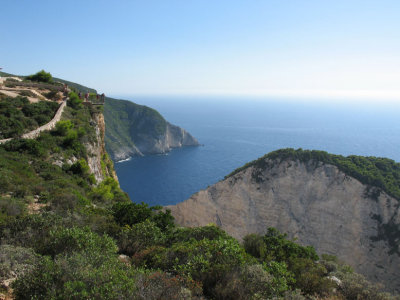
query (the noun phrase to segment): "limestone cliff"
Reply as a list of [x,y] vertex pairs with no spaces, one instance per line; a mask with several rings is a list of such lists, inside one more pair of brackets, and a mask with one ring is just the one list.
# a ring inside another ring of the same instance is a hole
[[139,156],[147,154],[159,154],[168,152],[173,148],[185,146],[197,146],[198,142],[193,136],[183,129],[168,122],[154,109],[128,101],[106,98],[105,110],[104,110],[106,125],[107,125],[105,138],[107,151],[111,156],[114,161],[122,160],[134,156]]
[[95,178],[98,183],[102,181],[107,177],[112,177],[118,181],[117,175],[112,167],[108,167],[109,163],[108,161],[109,159],[105,147],[105,126],[104,115],[100,112],[92,115],[91,125],[95,128],[95,139],[91,141],[88,141],[85,145],[88,154],[87,157],[87,162],[91,172],[95,177]]
[[314,160],[304,161],[294,159],[266,158],[262,162],[262,168],[254,164],[248,166],[222,181],[194,195],[183,203],[169,207],[178,224],[185,226],[201,226],[211,223],[215,223],[230,234],[239,239],[250,233],[265,233],[268,227],[275,227],[305,245],[313,245],[319,253],[333,254],[354,267],[356,271],[362,273],[374,281],[380,281],[391,289],[400,290],[400,263],[399,240],[400,224],[399,201],[378,188],[364,184],[340,170],[337,166]]

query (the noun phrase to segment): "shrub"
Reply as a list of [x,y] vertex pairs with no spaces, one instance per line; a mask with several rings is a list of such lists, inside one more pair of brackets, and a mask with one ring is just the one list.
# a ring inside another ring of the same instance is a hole
[[58,122],[57,122],[55,127],[55,131],[58,135],[62,136],[66,136],[68,133],[73,127],[73,125],[71,121],[69,120],[62,120]]
[[38,72],[37,73],[26,77],[27,80],[35,81],[40,82],[51,83],[53,80],[52,76],[50,73],[46,72],[43,70],[42,70]]
[[23,274],[31,270],[38,261],[39,257],[32,249],[15,246],[9,245],[0,245],[0,282],[10,278],[14,278]]
[[85,177],[89,176],[90,169],[85,159],[80,159],[72,165],[71,164],[70,171],[73,172],[75,174]]
[[132,269],[119,262],[115,256],[106,256],[99,253],[74,252],[67,256],[59,255],[53,260],[48,257],[44,257],[31,271],[18,278],[12,285],[16,299],[130,299],[135,298],[136,290],[136,285],[134,279],[136,272]]
[[114,217],[116,221],[122,226],[128,225],[131,226],[135,224],[140,223],[148,219],[152,220],[161,230],[166,231],[174,227],[174,219],[168,210],[165,212],[161,211],[161,207],[158,206],[150,207],[146,204],[142,202],[141,204],[130,202],[125,202],[121,203],[116,203],[112,208]]
[[158,245],[162,244],[165,240],[165,234],[162,233],[159,227],[158,227],[148,219],[143,222],[136,224],[131,227],[128,226],[123,229],[120,234],[118,240],[119,251],[130,256],[151,246]]
[[165,300],[186,299],[205,299],[201,296],[202,292],[201,286],[198,282],[191,281],[179,276],[173,276],[159,271],[142,274],[137,278],[138,294],[138,299],[161,299]]
[[68,105],[71,107],[75,109],[79,109],[83,107],[83,100],[80,99],[76,93],[72,92],[70,92],[69,96]]
[[99,253],[106,256],[113,256],[117,251],[117,247],[112,239],[107,236],[101,236],[93,232],[87,227],[82,228],[76,227],[70,228],[59,228],[50,232],[49,254],[53,256],[61,253],[69,255],[74,252],[84,252],[88,254]]
[[263,269],[262,265],[244,265],[233,271],[226,274],[225,278],[217,284],[215,291],[216,299],[237,299],[241,300],[254,299],[268,299],[272,296],[275,296],[275,290],[280,290],[280,288],[274,286],[273,276]]
[[168,243],[172,244],[178,242],[182,242],[189,241],[192,239],[198,240],[206,239],[213,240],[221,238],[226,238],[224,239],[230,238],[223,230],[216,226],[212,224],[206,226],[189,228],[189,227],[176,227],[168,238]]

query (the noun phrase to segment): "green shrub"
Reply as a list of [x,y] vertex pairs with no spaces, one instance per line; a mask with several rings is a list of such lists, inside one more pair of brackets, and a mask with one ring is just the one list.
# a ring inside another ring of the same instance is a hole
[[166,238],[165,234],[156,225],[148,219],[143,222],[135,224],[131,227],[127,226],[123,229],[119,235],[118,240],[119,251],[127,255],[131,256],[138,252],[143,250],[151,246],[160,245],[164,243]]
[[72,122],[69,120],[62,120],[58,122],[57,122],[55,127],[55,131],[58,135],[62,136],[66,136],[70,130],[74,127]]
[[38,261],[39,257],[32,249],[15,246],[2,244],[4,245],[0,245],[0,282],[7,279],[14,278],[23,274],[30,271]]
[[[283,288],[275,286],[274,278],[260,265],[244,265],[233,271],[226,274],[222,281],[218,283],[215,289],[215,294],[217,299],[236,299],[240,300],[263,299],[269,299],[273,296],[278,296],[282,293],[278,293],[274,292]],[[287,286],[283,287],[284,291],[287,291]]]
[[154,222],[161,230],[166,231],[174,227],[174,219],[168,210],[165,212],[161,211],[161,206],[156,206],[150,207],[146,204],[142,202],[141,204],[130,202],[122,202],[120,203],[116,203],[112,208],[114,217],[117,223],[118,223],[122,226],[128,225],[131,226],[135,224],[143,222],[148,219]]
[[73,92],[70,92],[69,96],[68,105],[73,108],[76,109],[81,109],[83,106],[83,100],[79,98],[77,94]]
[[38,72],[37,73],[26,77],[27,80],[35,81],[40,82],[51,83],[53,80],[52,76],[50,73],[46,72],[43,70],[42,70]]
[[76,227],[70,228],[58,228],[50,232],[50,239],[51,241],[48,246],[49,248],[49,253],[53,256],[63,253],[68,255],[74,252],[84,252],[88,254],[95,253],[100,253],[106,256],[111,256],[116,253],[118,248],[110,237],[106,236],[101,236],[93,232],[87,227],[82,228]]

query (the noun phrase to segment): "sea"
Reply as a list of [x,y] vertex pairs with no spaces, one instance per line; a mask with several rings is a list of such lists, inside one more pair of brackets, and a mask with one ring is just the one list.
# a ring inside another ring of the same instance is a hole
[[254,97],[181,97],[138,96],[127,98],[134,102],[151,107],[159,111],[169,122],[185,129],[198,139],[201,146],[178,148],[164,155],[150,155],[142,157],[134,157],[126,161],[116,163],[115,168],[122,188],[134,202],[145,202],[151,206],[176,204],[187,199],[193,194],[221,180],[235,169],[272,151],[282,148],[296,148],[322,150],[335,154],[385,157],[400,162],[400,104],[362,101],[289,99],[270,99]]

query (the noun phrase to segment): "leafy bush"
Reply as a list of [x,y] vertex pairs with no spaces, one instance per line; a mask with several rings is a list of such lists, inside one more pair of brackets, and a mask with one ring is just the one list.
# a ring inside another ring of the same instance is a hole
[[148,219],[143,222],[135,224],[131,227],[127,226],[121,231],[119,235],[118,240],[119,251],[130,256],[151,246],[160,245],[164,243],[166,238],[165,234],[156,225]]
[[136,286],[134,279],[135,271],[121,263],[117,260],[116,256],[108,256],[92,249],[86,249],[89,251],[84,251],[74,252],[68,255],[59,255],[53,260],[48,257],[44,257],[40,263],[36,265],[32,271],[25,274],[17,279],[13,284],[15,299],[126,299],[135,298]]
[[32,249],[15,246],[9,245],[0,245],[0,282],[7,279],[14,278],[23,274],[30,271],[40,258]]
[[174,227],[174,219],[168,210],[164,212],[160,210],[163,207],[157,206],[149,207],[148,205],[142,202],[141,204],[130,202],[125,202],[121,203],[116,203],[112,208],[114,217],[116,221],[122,226],[128,225],[131,226],[135,224],[143,222],[148,219],[154,222],[161,230],[166,231]]
[[191,281],[179,276],[173,276],[159,271],[148,273],[138,276],[137,280],[138,292],[138,299],[161,299],[165,300],[186,299],[205,299],[201,297],[202,291],[201,286],[198,282]]
[[62,120],[58,122],[57,122],[55,127],[55,131],[58,135],[62,136],[66,136],[70,130],[74,127],[72,122],[69,120]]
[[216,299],[237,299],[241,300],[254,299],[267,299],[277,295],[274,290],[280,290],[280,288],[274,286],[274,278],[260,265],[245,265],[240,267],[232,272],[227,273],[224,279],[218,283],[215,289]]
[[50,73],[46,72],[43,70],[42,70],[38,72],[37,73],[26,77],[27,80],[35,81],[40,82],[51,83],[53,80],[52,76]]
[[75,109],[79,109],[83,107],[83,100],[80,99],[76,93],[72,92],[70,92],[69,96],[68,105],[71,107]]

